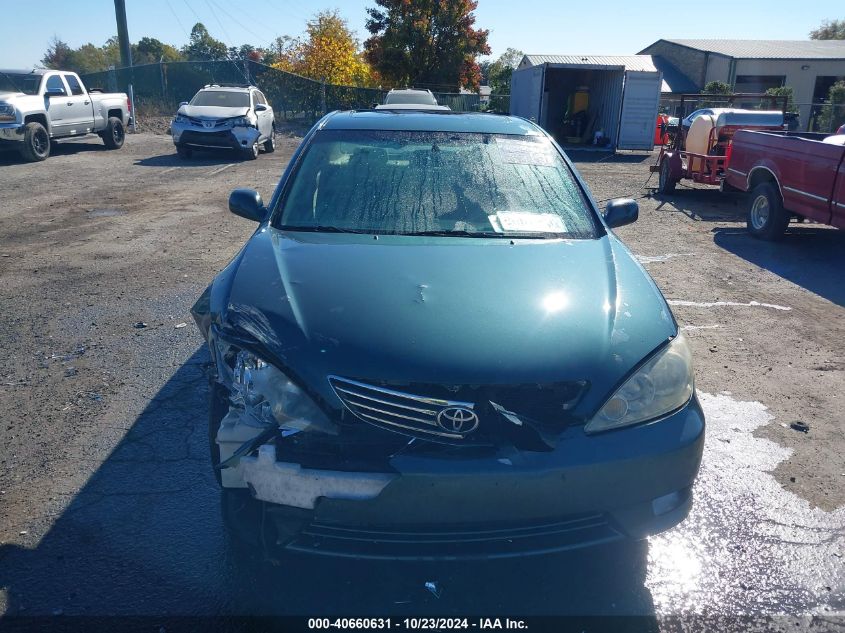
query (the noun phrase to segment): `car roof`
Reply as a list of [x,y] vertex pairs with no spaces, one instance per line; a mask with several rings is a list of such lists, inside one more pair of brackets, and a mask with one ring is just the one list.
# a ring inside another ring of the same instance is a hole
[[424,95],[428,96],[433,94],[430,89],[420,89],[410,88],[398,89],[394,88],[389,91],[388,94],[407,94],[411,95],[414,94]]
[[52,69],[0,69],[0,72],[8,74],[30,74],[38,76],[41,76],[49,72],[71,72],[69,71],[59,71]]
[[449,106],[420,103],[395,103],[391,104],[380,104],[375,107],[376,110],[406,110],[429,111],[448,111],[452,109]]
[[321,124],[321,129],[330,130],[375,130],[398,131],[444,131],[538,136],[544,133],[532,123],[524,119],[512,116],[481,113],[460,113],[447,110],[403,110],[378,109],[378,110],[340,111],[329,114]]
[[242,85],[235,86],[229,85],[223,85],[211,84],[203,87],[200,91],[216,91],[239,92],[247,92],[251,90],[258,90],[257,86],[249,85],[250,86]]

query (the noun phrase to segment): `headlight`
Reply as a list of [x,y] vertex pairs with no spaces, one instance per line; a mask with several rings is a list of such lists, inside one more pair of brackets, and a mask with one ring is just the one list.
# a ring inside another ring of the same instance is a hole
[[234,127],[254,127],[255,123],[248,117],[238,117],[231,120]]
[[331,424],[326,416],[303,391],[292,382],[283,372],[249,352],[240,351],[236,358],[233,374],[232,394],[234,400],[242,400],[243,404],[268,422],[275,421],[283,428],[302,430],[311,426],[331,428]]
[[0,121],[7,122],[16,120],[16,110],[13,104],[7,103],[0,103]]
[[693,394],[694,382],[690,350],[685,337],[681,333],[663,350],[644,365],[622,385],[604,405],[598,413],[585,427],[586,432],[591,433],[628,426],[658,418],[675,410],[687,403]]
[[174,116],[173,122],[176,123],[190,123],[189,119],[185,116],[178,114]]

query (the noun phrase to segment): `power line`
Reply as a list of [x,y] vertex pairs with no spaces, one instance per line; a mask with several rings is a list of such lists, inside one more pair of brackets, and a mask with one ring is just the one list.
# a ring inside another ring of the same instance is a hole
[[222,6],[214,0],[210,0],[213,5],[220,11],[222,12],[236,24],[246,31],[251,34],[259,40],[262,40],[263,38],[241,22],[231,14]]
[[180,27],[186,36],[186,40],[189,40],[189,34],[182,23],[172,6],[169,0],[164,0]]

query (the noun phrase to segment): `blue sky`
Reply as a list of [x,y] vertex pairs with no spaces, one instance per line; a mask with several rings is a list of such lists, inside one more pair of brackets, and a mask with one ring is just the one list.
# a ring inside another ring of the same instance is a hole
[[[659,38],[806,39],[808,32],[826,19],[845,18],[842,0],[813,0],[801,3],[782,0],[740,0],[728,3],[665,2],[661,3],[612,0],[567,2],[563,0],[479,0],[476,25],[489,29],[494,58],[510,46],[528,53],[571,54],[633,54]],[[194,22],[202,21],[213,35],[230,46],[246,43],[263,46],[279,35],[300,35],[308,18],[321,9],[338,8],[362,41],[365,37],[365,8],[375,4],[368,0],[126,0],[130,39],[134,42],[146,35],[179,46],[183,45]],[[98,46],[116,32],[113,0],[38,0],[37,28],[23,28],[21,19],[0,20],[0,67],[30,67],[40,60],[53,34],[75,47],[90,41]],[[15,0],[0,0],[0,4],[7,4],[5,19],[20,10],[20,19],[28,9]],[[693,14],[688,7],[698,4],[702,9]],[[660,6],[666,16],[656,17]]]

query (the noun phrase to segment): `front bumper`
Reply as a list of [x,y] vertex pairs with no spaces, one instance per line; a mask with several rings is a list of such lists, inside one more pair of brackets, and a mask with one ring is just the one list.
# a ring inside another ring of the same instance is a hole
[[[275,518],[278,544],[288,549],[326,555],[399,559],[484,558],[537,554],[623,539],[640,539],[673,527],[685,518],[692,505],[691,489],[700,465],[704,438],[704,416],[695,397],[685,408],[662,420],[641,426],[588,437],[579,426],[568,429],[552,452],[520,451],[491,458],[433,457],[400,454],[389,461],[394,473],[347,473],[365,484],[311,495],[313,503],[289,500],[287,505],[273,503],[285,498],[285,479],[291,468],[264,459],[267,468],[277,468],[275,494],[267,486],[269,471],[260,468],[261,456],[244,458],[237,470],[256,498],[268,501],[268,516]],[[329,471],[300,471],[316,481]]]
[[24,140],[25,127],[23,124],[16,122],[4,122],[0,124],[0,142],[20,143]]
[[257,128],[241,126],[223,129],[206,129],[199,126],[174,122],[171,126],[171,132],[174,144],[193,148],[248,149],[259,139],[260,133]]

